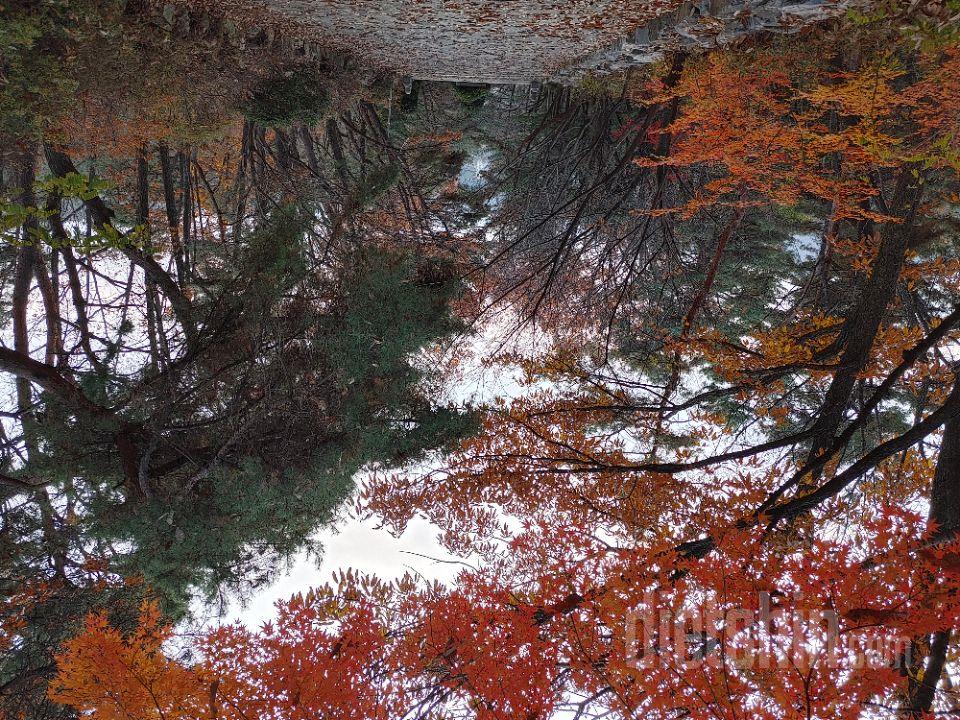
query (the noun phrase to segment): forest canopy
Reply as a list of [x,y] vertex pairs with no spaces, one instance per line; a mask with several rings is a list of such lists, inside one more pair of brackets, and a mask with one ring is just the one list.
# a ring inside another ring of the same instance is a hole
[[[438,718],[918,718],[957,715],[960,530],[960,54],[957,3],[861,2],[790,28],[763,25],[760,5],[677,3],[658,19],[630,20],[633,42],[696,17],[702,28],[730,19],[757,31],[660,48],[641,62],[520,85],[413,78],[293,28],[272,16],[191,3],[57,1],[0,6],[0,403],[0,719]],[[301,590],[260,627],[194,623],[198,611],[257,596],[302,552],[323,553],[316,534],[351,512],[396,534],[425,518],[462,568],[449,584],[410,574],[384,579],[344,567],[331,584]],[[518,383],[460,403],[475,368]]]

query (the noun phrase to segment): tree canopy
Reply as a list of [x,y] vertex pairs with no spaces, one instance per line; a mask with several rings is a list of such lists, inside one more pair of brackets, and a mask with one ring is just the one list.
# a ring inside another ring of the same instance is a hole
[[[753,37],[731,47],[671,52],[658,64],[601,82],[524,88],[400,81],[343,55],[317,52],[262,26],[242,27],[206,11],[92,4],[69,34],[59,5],[2,9],[24,29],[4,40],[3,183],[4,372],[10,390],[3,416],[0,549],[0,714],[12,718],[477,718],[917,718],[956,714],[960,567],[960,283],[960,51],[944,8],[879,2],[789,35]],[[189,603],[257,591],[347,505],[399,534],[415,516],[426,517],[465,567],[448,586],[408,574],[392,581],[345,569],[328,585],[296,594],[260,630],[231,625],[188,631]],[[95,51],[145,64],[159,45],[179,42],[197,58],[242,60],[242,67],[183,63],[191,85],[152,69],[138,85],[107,91],[79,65],[38,63],[26,49],[44,46],[73,59]],[[445,401],[469,361],[522,378],[516,391],[466,408]],[[25,88],[68,87],[91,103],[23,104]],[[477,328],[485,339],[474,359],[465,335]],[[164,27],[159,38],[140,25],[149,17]],[[86,35],[101,22],[117,34]]]

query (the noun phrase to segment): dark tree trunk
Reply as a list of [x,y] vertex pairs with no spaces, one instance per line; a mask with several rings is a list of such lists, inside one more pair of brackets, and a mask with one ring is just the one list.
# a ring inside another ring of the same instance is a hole
[[184,276],[188,281],[191,276],[191,267],[190,252],[192,232],[193,204],[189,148],[187,152],[178,152],[178,158],[180,170],[181,188],[180,196],[181,200],[182,242],[184,270]]
[[35,252],[34,263],[34,270],[44,307],[45,315],[46,335],[45,362],[52,365],[57,364],[61,355],[62,341],[62,327],[59,304],[59,297],[48,272],[43,257],[39,252]]
[[[939,544],[951,542],[960,530],[960,418],[955,417],[948,421],[945,427],[939,456],[931,488],[929,519],[932,530],[930,541]],[[942,677],[952,634],[952,629],[945,629],[933,634],[928,643],[929,651],[924,663],[923,658],[915,659],[914,670],[924,669],[920,680],[910,677],[904,704],[904,714],[911,718],[920,718],[931,711],[937,687]],[[913,647],[918,648],[923,644],[915,641]]]
[[293,157],[290,139],[284,130],[280,128],[273,128],[277,162],[279,167],[284,170],[289,170],[291,166]]
[[886,223],[880,231],[880,248],[868,278],[832,347],[840,352],[839,367],[828,390],[813,427],[814,434],[808,462],[830,446],[843,421],[844,415],[859,374],[867,362],[887,307],[896,294],[898,281],[912,234],[914,217],[922,192],[922,183],[914,177],[915,167],[909,166],[901,170],[892,204],[902,215],[903,223]]
[[[22,245],[17,252],[12,293],[12,310],[14,351],[29,358],[28,308],[31,286],[38,260],[38,254],[33,236],[37,229],[36,217],[29,216],[22,228]],[[36,447],[31,430],[33,401],[30,380],[18,375],[16,382],[16,392],[18,412],[24,429],[28,458],[34,457]],[[26,207],[37,207],[33,189],[35,178],[35,158],[33,152],[27,151],[19,159],[16,182],[19,190],[19,203]]]
[[303,143],[306,155],[308,166],[314,174],[319,174],[319,164],[313,139],[310,129],[303,124],[300,128],[300,136]]
[[183,286],[186,281],[182,242],[181,243],[175,187],[172,164],[168,147],[164,144],[159,144],[158,151],[160,160],[162,181],[166,216],[171,245],[173,252],[177,275],[178,284]]
[[328,118],[326,125],[326,136],[338,175],[344,187],[348,186],[349,180],[346,160],[343,151],[340,132],[336,120],[332,118]]

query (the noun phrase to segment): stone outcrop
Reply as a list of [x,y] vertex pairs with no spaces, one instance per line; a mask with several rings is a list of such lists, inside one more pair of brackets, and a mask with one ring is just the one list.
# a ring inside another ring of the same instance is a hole
[[660,15],[603,49],[593,53],[557,73],[553,79],[569,84],[588,74],[608,74],[623,71],[630,67],[660,60],[668,51],[708,49],[733,43],[745,37],[761,33],[795,33],[806,25],[839,16],[857,3],[851,0],[697,0],[684,2],[673,10]]
[[[527,84],[547,81],[574,83],[587,74],[607,74],[659,59],[670,50],[717,47],[760,32],[790,33],[809,23],[832,17],[869,0],[286,0],[207,0],[229,18],[209,31],[210,36],[233,46],[260,47],[282,43],[291,52],[310,59],[329,53],[351,56],[361,65],[416,79],[495,84]],[[169,24],[184,22],[183,0],[163,8]]]

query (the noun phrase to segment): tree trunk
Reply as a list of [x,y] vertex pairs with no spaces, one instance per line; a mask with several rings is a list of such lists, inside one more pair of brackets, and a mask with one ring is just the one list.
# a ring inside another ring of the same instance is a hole
[[[930,539],[933,543],[940,544],[951,542],[960,530],[960,418],[954,417],[946,423],[937,464],[931,488],[929,519],[932,533]],[[936,632],[929,640],[929,649],[925,664],[922,659],[916,659],[913,664],[916,671],[923,666],[922,676],[909,678],[902,714],[912,719],[922,717],[931,710],[937,687],[942,676],[952,634],[951,628]],[[922,644],[915,641],[912,646],[917,649]]]
[[177,206],[171,160],[168,147],[161,143],[158,147],[158,153],[160,159],[165,208],[168,230],[176,268],[178,284],[182,286],[186,280],[183,252],[183,248],[180,237]]
[[[22,228],[22,245],[17,252],[12,293],[12,310],[14,351],[29,357],[30,350],[29,345],[28,316],[29,296],[38,256],[32,235],[36,232],[37,226],[35,217],[29,215]],[[28,379],[17,376],[16,385],[16,393],[18,412],[23,429],[27,450],[28,460],[34,456],[37,448],[31,431],[32,419],[32,389]],[[19,160],[17,171],[17,184],[20,192],[18,200],[24,207],[37,207],[33,189],[35,178],[35,159],[33,153],[28,150]]]
[[188,281],[191,275],[190,249],[193,210],[190,159],[190,153],[188,148],[187,152],[179,151],[178,160],[180,169],[181,189],[180,195],[181,199],[181,208],[182,246],[184,258],[184,276]]
[[[197,334],[192,305],[177,283],[150,254],[130,245],[125,245],[119,249],[129,260],[138,266],[152,279],[168,298],[175,314],[183,329],[188,348],[195,349],[197,342]],[[94,226],[99,230],[109,227],[115,229],[112,223],[114,215],[98,195],[84,201],[85,205],[90,211]],[[48,165],[58,178],[77,171],[70,158],[49,146],[45,146]],[[185,220],[185,229],[189,225]]]
[[860,372],[866,364],[887,307],[895,295],[901,270],[912,234],[914,217],[922,192],[922,183],[913,176],[915,168],[911,165],[901,170],[894,196],[893,209],[902,211],[903,223],[887,223],[880,231],[880,249],[871,269],[871,273],[860,294],[856,304],[848,315],[835,342],[832,347],[841,351],[838,369],[828,390],[813,427],[814,432],[808,462],[830,446],[843,420],[848,402]]
[[35,252],[34,263],[34,271],[40,291],[44,307],[45,314],[46,336],[45,363],[52,365],[57,364],[61,354],[62,342],[62,327],[59,304],[59,298],[47,270],[43,257],[40,252]]
[[335,167],[342,183],[346,188],[349,184],[349,180],[346,160],[343,151],[340,133],[336,120],[332,118],[328,118],[326,124],[326,135],[329,146],[335,162]]
[[319,174],[319,164],[313,139],[310,129],[305,125],[301,125],[300,130],[300,136],[303,143],[307,159],[308,166],[314,174]]

